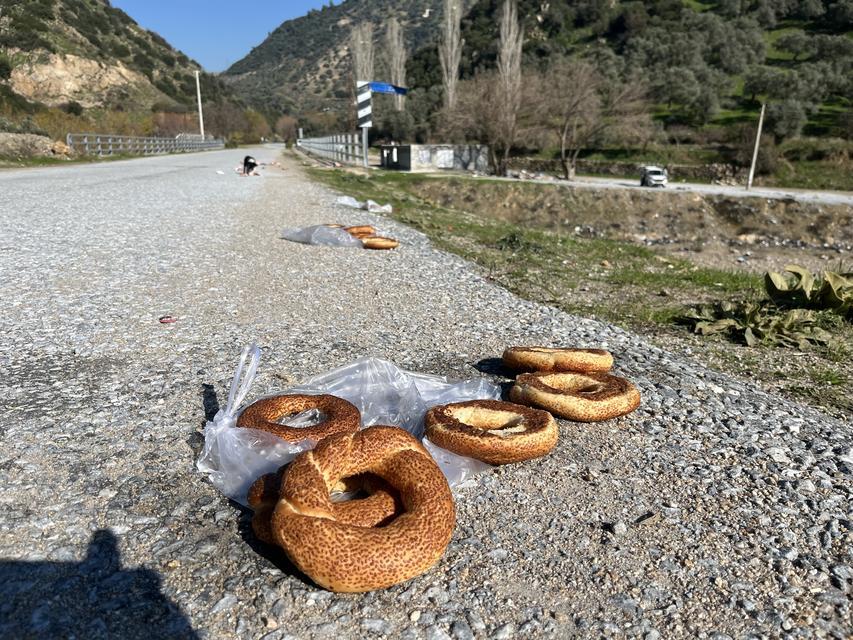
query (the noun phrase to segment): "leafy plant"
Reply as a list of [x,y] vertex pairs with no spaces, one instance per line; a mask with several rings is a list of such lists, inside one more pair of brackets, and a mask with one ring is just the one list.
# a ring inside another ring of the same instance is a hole
[[769,272],[765,273],[765,288],[771,300],[778,306],[784,308],[802,308],[831,310],[843,316],[853,317],[853,273],[844,273],[824,272],[822,276],[816,276],[807,269],[796,265],[787,265],[783,273]]
[[761,344],[768,344],[795,347],[804,349],[812,344],[825,345],[831,341],[833,335],[818,325],[818,319],[814,311],[803,309],[780,310],[771,303],[765,302],[719,302],[698,307],[683,316],[683,320],[693,324],[694,332],[701,335],[709,335],[723,333],[750,346]]
[[[853,319],[853,274],[826,272],[821,276],[816,276],[806,269],[797,265],[786,265],[784,273],[769,272],[765,273],[765,288],[769,299],[756,302],[719,302],[694,308],[680,318],[681,321],[692,325],[695,333],[702,335],[723,333],[750,346],[761,344],[773,344],[803,349],[811,345],[832,346],[832,333],[825,328],[844,321],[837,316]],[[823,316],[828,313],[835,321]]]

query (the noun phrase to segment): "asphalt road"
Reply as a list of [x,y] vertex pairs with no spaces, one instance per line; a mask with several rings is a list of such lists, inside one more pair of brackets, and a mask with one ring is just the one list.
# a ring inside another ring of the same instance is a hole
[[[423,235],[390,220],[335,205],[337,195],[305,179],[296,160],[262,170],[262,178],[240,178],[233,171],[244,151],[220,152],[0,173],[0,566],[0,638],[426,638],[639,637],[643,638],[850,637],[853,584],[853,425],[759,391],[612,326],[523,301],[493,284],[473,265],[434,249]],[[242,347],[255,340],[264,353],[250,401],[366,355],[387,358],[408,369],[458,378],[479,377],[508,382],[494,358],[512,344],[551,344],[610,348],[618,371],[636,383],[644,397],[640,410],[595,426],[560,421],[560,442],[547,457],[482,473],[455,492],[458,526],[444,556],[429,572],[398,587],[361,595],[335,595],[319,588],[251,534],[248,512],[222,496],[196,468],[204,423],[224,404],[234,366]],[[282,227],[324,223],[371,223],[403,243],[398,251],[380,252],[300,245],[278,239]],[[277,148],[252,150],[261,161],[273,161]]]
[[[694,183],[671,182],[663,191],[694,193],[739,198],[760,198],[784,200],[789,199],[803,202],[853,206],[853,193],[837,191],[823,191],[758,187],[747,190],[741,186],[717,185]],[[579,188],[602,189],[623,189],[647,191],[652,188],[639,186],[639,174],[636,181],[622,178],[611,178],[580,176],[570,181],[556,180],[545,181],[531,178],[496,178],[502,180],[532,182],[542,184],[554,184]],[[493,180],[497,179],[491,176],[483,179]]]

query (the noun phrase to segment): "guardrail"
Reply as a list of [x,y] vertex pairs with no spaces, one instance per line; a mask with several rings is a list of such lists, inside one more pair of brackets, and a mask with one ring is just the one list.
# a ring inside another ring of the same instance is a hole
[[224,148],[224,141],[217,139],[202,139],[198,136],[179,136],[175,138],[123,136],[119,135],[85,133],[81,134],[74,134],[68,133],[66,139],[67,145],[76,151],[88,155],[106,156],[119,154],[140,155],[151,155],[184,152],[191,152]]
[[317,138],[303,138],[297,140],[297,147],[309,153],[344,164],[363,164],[363,156],[362,142],[359,134],[340,134]]

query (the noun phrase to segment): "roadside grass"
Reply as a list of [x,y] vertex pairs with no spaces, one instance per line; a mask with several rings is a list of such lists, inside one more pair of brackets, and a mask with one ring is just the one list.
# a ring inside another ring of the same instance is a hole
[[[489,278],[525,298],[553,305],[569,312],[581,312],[635,328],[664,323],[670,325],[682,308],[681,302],[754,296],[761,284],[759,276],[699,267],[685,260],[671,258],[646,247],[608,239],[588,238],[505,222],[441,206],[413,195],[407,187],[429,178],[401,173],[390,173],[367,177],[338,170],[310,169],[310,174],[316,179],[344,193],[359,198],[392,203],[394,210],[392,217],[423,232],[440,248],[457,254],[484,267]],[[613,305],[612,293],[621,290],[620,305]]]
[[[697,303],[721,300],[756,300],[764,296],[762,277],[750,273],[700,267],[640,245],[599,238],[589,238],[501,221],[484,215],[447,208],[414,195],[411,187],[431,177],[399,173],[374,174],[369,177],[342,170],[307,168],[312,178],[348,195],[393,204],[393,218],[426,234],[437,248],[454,253],[480,266],[486,278],[526,299],[546,304],[579,316],[597,318],[640,333],[663,347],[687,349],[710,367],[758,382],[845,419],[853,413],[853,377],[846,370],[853,353],[853,326],[826,318],[836,340],[826,348],[802,352],[771,346],[748,348],[718,336],[698,337],[679,322],[687,307]],[[483,189],[491,182],[482,180]]]
[[770,186],[826,190],[853,191],[853,173],[850,162],[842,163],[837,163],[826,161],[799,160],[794,162],[782,162],[773,176],[761,176],[760,184]]

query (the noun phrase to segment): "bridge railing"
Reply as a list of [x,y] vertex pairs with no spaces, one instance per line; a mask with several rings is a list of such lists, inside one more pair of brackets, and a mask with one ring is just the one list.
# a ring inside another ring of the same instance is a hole
[[302,138],[297,140],[297,146],[306,152],[323,158],[344,164],[360,165],[363,161],[363,152],[361,136],[355,133],[351,134],[338,134],[330,136],[315,138]]
[[126,136],[119,135],[87,133],[77,134],[68,133],[66,139],[67,145],[82,154],[104,156],[124,154],[131,155],[151,155],[184,152],[191,152],[224,148],[224,141],[217,139],[202,139],[201,136],[180,135],[174,138]]

